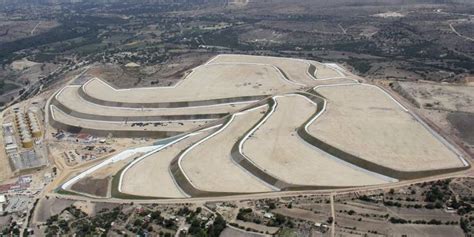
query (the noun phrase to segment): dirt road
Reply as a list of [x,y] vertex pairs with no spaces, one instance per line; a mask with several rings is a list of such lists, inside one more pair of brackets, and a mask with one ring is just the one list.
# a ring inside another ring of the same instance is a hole
[[335,220],[336,222],[335,215],[336,217],[335,213],[334,198],[334,193],[331,193],[330,196],[331,212],[332,219],[331,228],[331,237],[334,237],[335,235]]

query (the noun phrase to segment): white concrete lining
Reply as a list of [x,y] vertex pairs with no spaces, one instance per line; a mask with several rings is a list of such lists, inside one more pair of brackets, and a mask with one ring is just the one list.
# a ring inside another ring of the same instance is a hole
[[147,156],[151,153],[149,152],[162,147],[160,146],[148,146],[144,147],[140,147],[131,149],[128,149],[117,154],[88,169],[87,170],[82,172],[61,185],[61,188],[65,190],[81,179],[87,177],[85,176],[89,175],[103,167],[110,164],[127,159],[134,155],[141,153],[147,153],[143,156]]

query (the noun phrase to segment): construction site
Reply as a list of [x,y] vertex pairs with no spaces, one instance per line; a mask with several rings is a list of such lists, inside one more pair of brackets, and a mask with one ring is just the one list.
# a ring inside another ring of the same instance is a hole
[[[79,76],[59,88],[45,100],[44,113],[45,139],[55,141],[55,145],[49,149],[64,171],[52,184],[50,191],[63,195],[75,195],[109,199],[174,199],[257,194],[290,191],[347,189],[362,187],[381,187],[395,183],[447,174],[470,169],[469,155],[433,128],[385,89],[351,73],[339,65],[302,59],[226,54],[210,58],[206,63],[187,71],[182,79],[173,85],[163,87],[117,88],[99,77]],[[23,146],[30,146],[29,139],[36,137],[39,124],[33,123],[35,114],[27,111],[25,117],[31,128],[20,135]],[[14,118],[21,132],[25,126],[21,114]]]

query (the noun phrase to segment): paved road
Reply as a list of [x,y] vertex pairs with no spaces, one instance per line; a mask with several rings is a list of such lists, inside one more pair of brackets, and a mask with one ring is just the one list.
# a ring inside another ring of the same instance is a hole
[[49,196],[55,196],[55,197],[73,200],[96,201],[115,203],[124,203],[131,202],[143,204],[164,204],[187,203],[197,203],[226,201],[254,200],[258,199],[284,197],[289,197],[301,195],[330,195],[332,192],[335,195],[347,194],[357,192],[375,191],[378,190],[403,187],[408,185],[426,182],[435,181],[442,179],[465,177],[474,177],[474,171],[471,167],[470,169],[453,173],[446,174],[422,178],[414,180],[402,181],[395,183],[389,183],[385,184],[350,188],[345,188],[337,190],[320,190],[298,191],[288,191],[276,192],[260,193],[237,195],[230,196],[212,197],[185,198],[161,199],[150,199],[146,200],[136,199],[98,198],[94,198],[82,196],[72,196],[53,193],[46,194]]

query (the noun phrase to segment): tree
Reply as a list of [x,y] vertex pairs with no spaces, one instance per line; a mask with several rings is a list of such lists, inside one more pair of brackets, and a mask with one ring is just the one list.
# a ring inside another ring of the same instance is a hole
[[430,202],[434,202],[438,200],[441,200],[441,202],[444,198],[444,194],[437,186],[433,186],[426,194],[425,199],[425,201]]
[[286,221],[286,217],[282,215],[277,213],[275,216],[275,221],[277,225],[281,225],[285,223]]
[[201,207],[197,207],[195,211],[196,215],[197,214],[201,213],[202,209]]
[[212,225],[210,226],[208,231],[209,237],[216,237],[220,236],[221,232],[226,228],[226,222],[222,217],[221,215],[217,215]]
[[161,212],[159,211],[153,211],[151,214],[151,219],[154,220],[159,218],[160,216],[161,218]]

